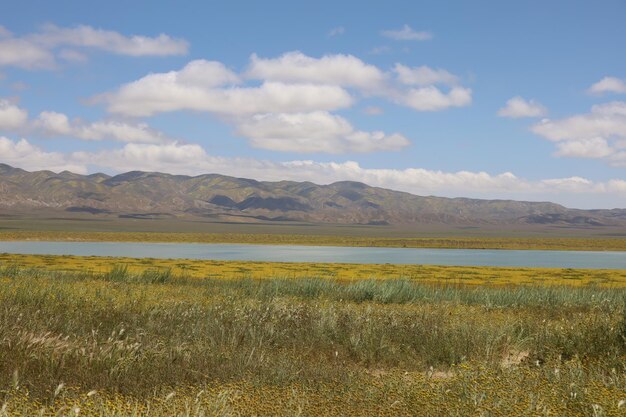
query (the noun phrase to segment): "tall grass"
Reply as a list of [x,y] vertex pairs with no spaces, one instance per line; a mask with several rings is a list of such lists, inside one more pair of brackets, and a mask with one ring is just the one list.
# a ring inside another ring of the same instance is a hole
[[[468,376],[466,381],[457,379],[449,389],[468,393],[482,376],[480,369],[488,369],[487,376],[505,372],[511,366],[527,369],[536,380],[548,378],[565,393],[572,383],[602,387],[610,393],[626,389],[626,320],[625,315],[626,289],[551,287],[525,287],[495,288],[421,284],[407,279],[345,282],[316,278],[294,279],[280,278],[224,280],[175,277],[168,269],[134,273],[118,266],[103,274],[47,272],[7,266],[0,269],[0,391],[11,392],[18,385],[48,405],[60,383],[85,391],[96,390],[142,399],[180,387],[197,387],[246,381],[257,387],[334,386],[349,393],[370,374],[428,375],[437,372]],[[506,385],[525,394],[524,379],[508,376],[520,386]],[[571,369],[571,375],[545,376],[557,369]],[[403,392],[405,400],[413,395],[389,382],[392,392]],[[463,401],[477,401],[468,394]]]

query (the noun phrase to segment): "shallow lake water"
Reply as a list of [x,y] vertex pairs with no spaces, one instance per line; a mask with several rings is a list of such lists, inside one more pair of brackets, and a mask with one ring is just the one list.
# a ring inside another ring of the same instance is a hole
[[564,251],[456,249],[400,248],[265,245],[234,244],[145,243],[105,242],[59,242],[14,241],[0,243],[0,253],[121,257],[223,260],[338,263],[374,263],[479,266],[574,268],[607,269],[626,269],[626,252]]

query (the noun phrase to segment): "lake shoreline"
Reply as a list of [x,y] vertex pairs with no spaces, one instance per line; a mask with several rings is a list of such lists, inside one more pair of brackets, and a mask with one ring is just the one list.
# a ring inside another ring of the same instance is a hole
[[343,247],[288,245],[260,245],[246,244],[127,242],[17,241],[0,241],[0,253],[49,256],[123,257],[141,259],[232,261],[243,262],[275,262],[370,265],[375,264],[486,267],[624,270],[626,270],[626,253],[617,251],[574,251],[462,249],[371,247]]

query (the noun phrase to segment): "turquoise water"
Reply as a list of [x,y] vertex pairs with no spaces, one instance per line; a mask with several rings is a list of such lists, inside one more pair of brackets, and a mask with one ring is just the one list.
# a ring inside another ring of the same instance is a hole
[[0,253],[57,255],[98,256],[148,258],[175,258],[215,260],[242,260],[259,261],[304,262],[357,263],[365,264],[372,263],[480,266],[538,267],[606,269],[626,269],[626,252],[558,251],[524,250],[482,250],[450,249],[342,247],[227,244],[146,243],[76,242],[0,242]]

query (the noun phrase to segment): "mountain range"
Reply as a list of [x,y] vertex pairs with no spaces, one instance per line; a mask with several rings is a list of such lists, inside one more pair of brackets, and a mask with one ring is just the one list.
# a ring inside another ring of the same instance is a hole
[[241,222],[287,222],[291,221],[340,224],[399,225],[418,224],[495,225],[551,225],[581,227],[626,226],[626,209],[598,210],[570,209],[556,203],[422,196],[370,186],[359,182],[343,181],[327,185],[288,181],[269,182],[212,174],[189,176],[150,172],[133,171],[114,176],[104,174],[80,175],[66,171],[58,173],[47,171],[30,172],[0,163],[0,211],[14,211],[45,210],[84,213],[95,216],[144,219],[191,217]]

